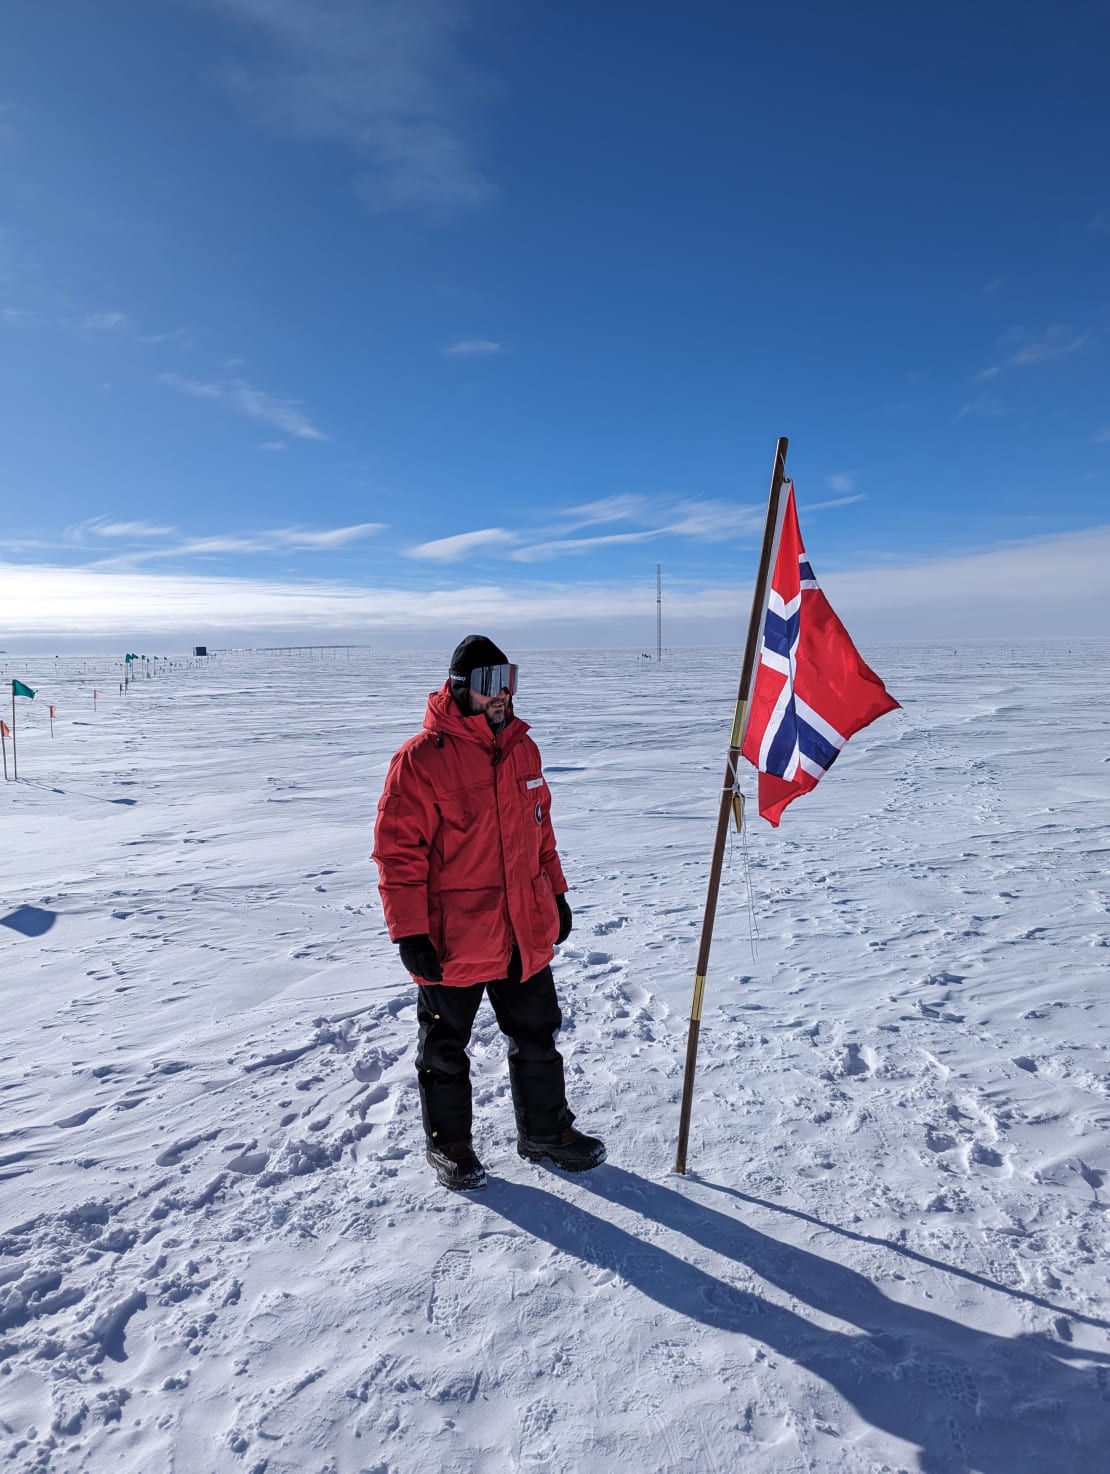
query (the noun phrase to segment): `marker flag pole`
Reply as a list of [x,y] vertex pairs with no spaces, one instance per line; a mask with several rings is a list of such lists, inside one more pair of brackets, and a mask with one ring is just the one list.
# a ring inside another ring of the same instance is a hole
[[737,771],[747,709],[771,571],[785,468],[788,440],[782,436],[777,443],[763,541],[753,599],[752,610],[722,790],[691,1006],[677,1148],[674,1172],[685,1175],[702,1006],[729,820],[734,817],[739,829],[742,816],[742,801],[737,785]]
[[50,733],[53,740],[54,735],[53,723],[56,712],[56,705],[51,704],[49,708],[50,726]]
[[6,744],[6,739],[10,734],[10,730],[6,722],[0,719],[0,745],[3,751],[3,764],[4,782],[8,781]]
[[17,751],[16,744],[16,718],[15,697],[19,696],[34,699],[35,691],[20,681],[12,679],[12,728],[11,732],[13,747],[13,776],[18,781]]

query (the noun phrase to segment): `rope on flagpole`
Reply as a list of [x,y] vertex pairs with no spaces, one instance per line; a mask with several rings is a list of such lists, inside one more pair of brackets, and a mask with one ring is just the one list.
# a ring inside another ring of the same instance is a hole
[[734,716],[720,802],[692,998],[681,1103],[679,1131],[674,1172],[685,1175],[695,1072],[706,979],[725,847],[730,818],[734,818],[739,830],[742,823],[742,801],[738,787],[737,769],[760,634],[762,626],[779,519],[779,506],[784,479],[788,439],[781,436],[777,443],[760,558]]

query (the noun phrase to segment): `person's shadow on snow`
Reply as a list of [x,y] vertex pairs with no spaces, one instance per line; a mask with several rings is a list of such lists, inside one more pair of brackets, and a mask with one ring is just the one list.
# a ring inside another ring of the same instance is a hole
[[757,1280],[745,1274],[738,1285],[712,1275],[663,1248],[536,1187],[493,1180],[482,1201],[505,1219],[564,1253],[615,1272],[636,1290],[668,1309],[722,1331],[741,1334],[763,1343],[835,1388],[871,1425],[919,1447],[922,1474],[1046,1474],[1091,1474],[1105,1466],[1110,1439],[1110,1354],[1076,1349],[1041,1336],[1001,1337],[889,1299],[865,1276],[811,1252],[779,1242],[727,1214],[699,1205],[672,1189],[607,1164],[574,1180],[597,1196],[663,1226],[740,1265],[814,1310],[860,1328],[856,1333],[825,1328],[761,1296]]

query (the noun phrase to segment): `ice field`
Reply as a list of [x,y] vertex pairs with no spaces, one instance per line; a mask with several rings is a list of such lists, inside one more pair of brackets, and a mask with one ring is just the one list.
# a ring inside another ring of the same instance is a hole
[[863,648],[902,707],[853,739],[828,777],[773,830],[757,817],[748,770],[749,829],[729,845],[706,994],[687,1177],[672,1170],[695,955],[739,666],[738,650],[668,651],[660,667],[633,651],[523,652],[517,708],[542,750],[576,927],[556,958],[570,1101],[583,1128],[607,1139],[608,1164],[573,1178],[517,1158],[502,1039],[484,1006],[474,1041],[475,1143],[492,1177],[484,1194],[448,1195],[425,1164],[414,1074],[415,993],[384,930],[370,850],[375,805],[390,754],[422,721],[425,694],[443,680],[445,654],[320,659],[244,651],[178,665],[120,695],[118,659],[0,656],[1,674],[38,690],[17,705],[19,781],[0,786],[0,1467],[28,1474],[688,1474],[1048,1474],[1098,1474],[1110,1466],[1110,642]]

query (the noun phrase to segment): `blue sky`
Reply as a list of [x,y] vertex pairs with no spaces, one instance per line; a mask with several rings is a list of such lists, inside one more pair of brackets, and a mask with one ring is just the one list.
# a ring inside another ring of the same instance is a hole
[[776,436],[789,434],[803,535],[818,575],[850,628],[864,639],[1110,632],[1110,170],[1110,24],[1104,4],[940,3],[927,6],[477,0],[5,0],[0,44],[0,644],[102,643],[142,631],[180,642],[356,641],[425,646],[478,626],[515,645],[654,643],[656,563],[662,563],[669,641],[741,641]]

